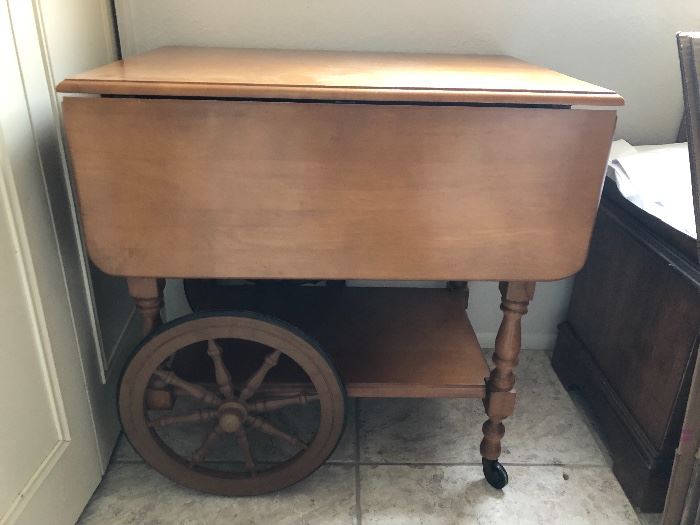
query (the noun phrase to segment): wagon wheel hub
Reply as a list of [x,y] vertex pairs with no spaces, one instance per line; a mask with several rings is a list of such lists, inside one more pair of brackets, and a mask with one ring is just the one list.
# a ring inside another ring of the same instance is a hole
[[227,433],[235,433],[240,429],[247,416],[247,410],[244,405],[236,401],[230,401],[221,405],[218,410],[218,422],[221,429]]

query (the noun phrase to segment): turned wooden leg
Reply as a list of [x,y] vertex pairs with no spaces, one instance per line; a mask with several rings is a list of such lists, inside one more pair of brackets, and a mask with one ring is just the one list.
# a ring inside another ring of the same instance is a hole
[[[521,317],[527,313],[527,307],[534,295],[535,282],[502,282],[499,286],[502,298],[501,307],[503,318],[497,334],[493,359],[494,367],[487,382],[487,391],[484,403],[489,418],[483,425],[484,437],[480,446],[481,455],[484,460],[484,470],[490,483],[496,486],[488,476],[487,469],[502,468],[497,462],[501,452],[501,441],[505,432],[503,420],[514,412],[516,394],[514,389],[515,377],[513,370],[517,364],[521,345]],[[506,475],[504,484],[508,482]]]
[[[142,332],[145,337],[162,323],[160,312],[163,306],[163,292],[165,281],[161,279],[150,278],[128,277],[127,282],[129,293],[134,301],[142,319]],[[171,388],[160,379],[152,376],[146,396],[148,408],[158,410],[171,409],[174,403],[174,394]]]
[[129,293],[134,301],[142,319],[142,332],[145,337],[149,333],[162,323],[160,312],[163,306],[163,299],[164,279],[129,277],[127,282]]

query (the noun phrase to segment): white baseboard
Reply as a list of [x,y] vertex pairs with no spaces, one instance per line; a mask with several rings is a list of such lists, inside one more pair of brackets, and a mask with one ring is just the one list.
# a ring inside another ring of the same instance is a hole
[[[538,333],[532,334],[522,333],[522,349],[531,350],[549,350],[553,349],[555,344],[557,335],[556,333],[546,334]],[[479,344],[483,348],[493,348],[495,343],[496,333],[476,333]]]

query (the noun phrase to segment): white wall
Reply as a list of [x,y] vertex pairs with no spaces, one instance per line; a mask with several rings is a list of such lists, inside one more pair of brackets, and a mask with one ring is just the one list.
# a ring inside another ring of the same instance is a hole
[[[621,111],[616,135],[634,144],[672,142],[676,136],[682,111],[682,97],[674,34],[680,30],[700,29],[700,0],[532,0],[528,1],[480,0],[279,0],[201,0],[195,3],[184,0],[116,0],[123,53],[128,55],[171,44],[194,45],[349,50],[509,54],[618,91],[628,103]],[[571,284],[566,282],[540,285],[523,329],[525,347],[550,347],[556,334],[556,326],[565,313]],[[499,319],[497,291],[494,284],[473,283],[470,314],[483,342],[490,340]]]

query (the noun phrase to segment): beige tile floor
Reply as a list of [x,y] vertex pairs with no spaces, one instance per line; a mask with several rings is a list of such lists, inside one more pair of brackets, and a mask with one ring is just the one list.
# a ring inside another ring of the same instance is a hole
[[478,451],[483,410],[478,400],[361,400],[352,403],[345,435],[330,461],[308,479],[277,494],[253,498],[224,498],[202,494],[177,486],[143,464],[125,440],[121,441],[103,481],[79,521],[81,525],[104,524],[394,524],[456,524],[609,524],[614,525],[659,523],[659,515],[637,515],[610,470],[610,462],[585,415],[560,384],[550,366],[546,351],[524,351],[518,371],[519,400],[515,415],[507,421],[502,461],[509,471],[510,483],[502,492],[492,489],[483,479]]

